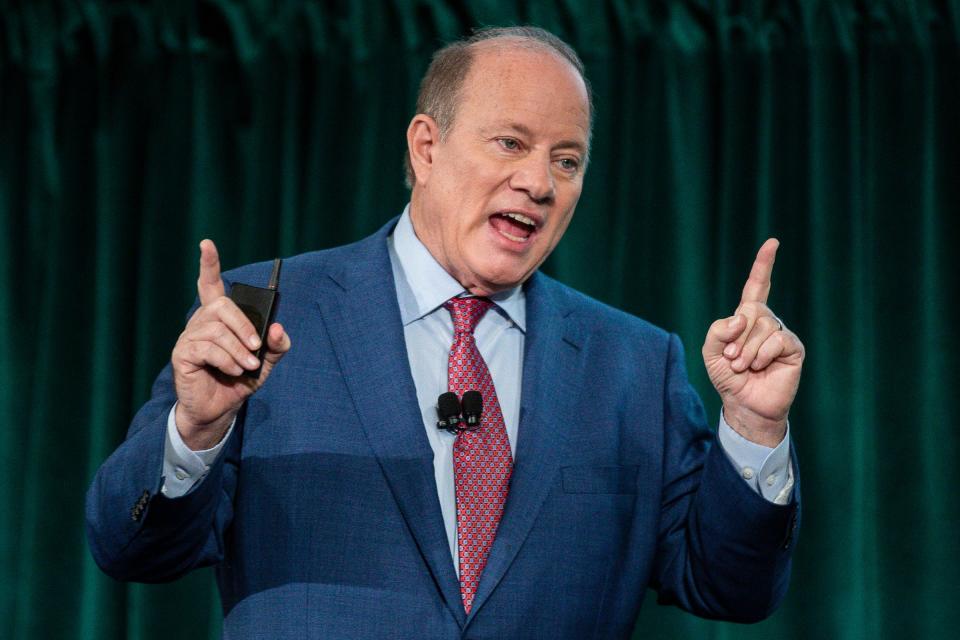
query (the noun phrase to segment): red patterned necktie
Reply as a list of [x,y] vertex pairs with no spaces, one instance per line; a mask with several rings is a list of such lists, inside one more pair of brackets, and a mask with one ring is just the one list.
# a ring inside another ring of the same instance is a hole
[[508,491],[512,467],[512,456],[502,413],[488,368],[477,348],[473,333],[477,324],[493,303],[486,298],[454,298],[443,305],[451,312],[454,328],[454,339],[449,358],[448,373],[449,390],[461,397],[468,390],[478,390],[483,398],[483,411],[479,430],[458,433],[454,445],[454,466],[461,593],[465,611],[469,614],[501,517]]

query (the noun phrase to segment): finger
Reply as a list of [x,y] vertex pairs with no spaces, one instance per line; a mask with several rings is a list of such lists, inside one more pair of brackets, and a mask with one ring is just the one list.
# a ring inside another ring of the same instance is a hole
[[765,316],[757,319],[747,339],[740,350],[740,354],[731,364],[732,369],[737,372],[742,372],[751,366],[759,350],[771,335],[779,331],[780,327],[779,322],[770,316]]
[[208,341],[197,342],[189,341],[183,345],[181,355],[186,362],[198,368],[205,367],[211,367],[231,376],[240,376],[244,370],[228,352],[212,342]]
[[[757,371],[764,369],[777,360],[786,361],[798,358],[801,363],[805,356],[805,349],[799,338],[792,332],[788,330],[781,330],[771,335],[761,348],[751,367]],[[767,347],[767,342],[775,342]]]
[[764,342],[759,349],[756,357],[751,364],[750,368],[755,371],[761,371],[767,367],[784,353],[785,349],[786,332],[779,331],[770,335]]
[[741,314],[737,314],[727,318],[720,319],[711,324],[706,336],[702,351],[703,357],[712,357],[721,354],[727,345],[738,338],[747,326],[746,317]]
[[724,356],[731,360],[739,356],[742,350],[743,346],[754,330],[757,320],[762,317],[772,315],[768,308],[762,303],[748,302],[750,303],[742,303],[738,308],[736,313],[744,316],[746,320],[745,327],[742,333],[737,337],[735,341],[727,345],[723,352]]
[[741,304],[748,302],[757,302],[766,303],[768,298],[771,285],[771,277],[779,242],[776,238],[769,238],[760,248],[747,280],[743,288],[741,299]]
[[260,366],[260,362],[250,350],[241,341],[233,331],[222,322],[217,321],[205,323],[185,333],[183,337],[192,342],[212,342],[231,355],[237,364],[247,369],[254,370]]
[[220,322],[227,326],[249,349],[257,349],[260,345],[260,340],[253,324],[234,302],[224,295],[201,307],[188,323],[188,327],[192,324],[199,325],[211,322]]
[[267,341],[267,350],[263,357],[270,363],[276,363],[291,348],[291,341],[280,323],[273,323],[268,330]]
[[197,286],[201,305],[207,305],[225,294],[224,286],[221,278],[218,252],[214,243],[208,239],[203,239],[200,244],[200,266]]

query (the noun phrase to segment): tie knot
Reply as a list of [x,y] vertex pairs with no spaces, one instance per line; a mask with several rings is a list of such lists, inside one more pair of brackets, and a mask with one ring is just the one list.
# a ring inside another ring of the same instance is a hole
[[443,306],[450,311],[453,322],[455,335],[463,333],[472,334],[480,320],[493,304],[490,299],[477,297],[457,297],[447,301]]

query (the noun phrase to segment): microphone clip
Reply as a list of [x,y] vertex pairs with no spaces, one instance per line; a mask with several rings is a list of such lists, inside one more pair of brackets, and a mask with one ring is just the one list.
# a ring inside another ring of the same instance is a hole
[[439,395],[437,403],[437,412],[438,418],[437,425],[438,429],[445,430],[455,435],[461,430],[460,426],[461,420],[461,409],[460,402],[455,393],[449,391]]
[[437,424],[438,429],[444,430],[454,435],[467,431],[476,431],[481,427],[483,397],[478,391],[470,390],[463,394],[462,403],[455,393],[450,391],[443,393],[438,397],[437,406],[438,419]]

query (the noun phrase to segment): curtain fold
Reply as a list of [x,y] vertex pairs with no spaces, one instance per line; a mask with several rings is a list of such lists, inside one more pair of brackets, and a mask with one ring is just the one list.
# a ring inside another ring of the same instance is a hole
[[955,495],[960,440],[947,407],[957,385],[957,222],[960,197],[960,0],[837,1],[636,0],[291,2],[208,0],[186,3],[81,1],[6,2],[0,16],[0,287],[0,582],[0,638],[211,638],[219,635],[219,601],[208,569],[171,585],[124,585],[108,579],[93,565],[83,536],[83,495],[94,471],[119,442],[175,342],[194,294],[200,238],[215,238],[225,267],[354,241],[377,228],[407,202],[401,163],[419,79],[436,47],[480,25],[534,23],[567,39],[582,55],[596,95],[594,143],[583,195],[571,228],[543,269],[568,284],[680,334],[687,348],[688,370],[715,421],[720,411],[698,353],[709,322],[733,312],[755,251],[770,234],[781,239],[770,305],[805,342],[809,356],[790,425],[802,466],[804,520],[789,597],[772,619],[751,627],[703,621],[646,600],[634,636],[638,638],[947,638],[960,624],[953,565],[960,552],[960,503]]

